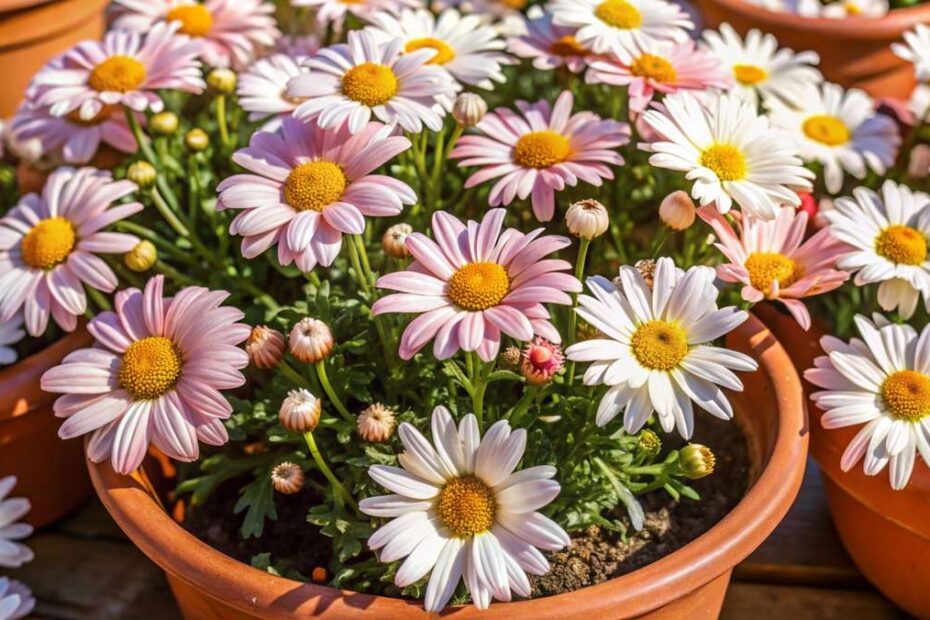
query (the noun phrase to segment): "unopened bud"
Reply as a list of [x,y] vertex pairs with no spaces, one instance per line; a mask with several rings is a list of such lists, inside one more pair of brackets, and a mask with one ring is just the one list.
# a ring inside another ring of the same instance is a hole
[[198,128],[194,128],[187,132],[184,137],[184,143],[187,149],[192,152],[199,152],[207,149],[210,143],[209,137],[206,132]]
[[580,238],[590,240],[600,236],[608,229],[609,219],[606,207],[596,200],[589,199],[573,203],[566,212],[566,224],[570,233]]
[[509,346],[505,350],[501,355],[500,362],[502,367],[511,370],[517,370],[522,362],[522,352],[520,348],[515,346]]
[[642,276],[644,281],[650,289],[653,288],[654,282],[654,278],[656,267],[656,261],[652,259],[641,259],[635,263],[634,267]]
[[313,583],[320,584],[326,583],[328,579],[328,572],[323,566],[317,566],[312,569],[311,575],[311,580]]
[[126,267],[135,272],[141,273],[147,271],[153,267],[158,258],[157,248],[148,240],[141,240],[135,247],[124,255],[123,260]]
[[236,90],[237,78],[236,73],[229,69],[223,68],[218,68],[213,70],[207,75],[206,82],[211,90],[220,95],[230,95]]
[[453,105],[452,116],[462,127],[471,128],[479,124],[486,114],[488,110],[488,106],[485,100],[477,94],[471,93],[462,93],[456,97]]
[[357,430],[360,437],[364,440],[373,443],[381,443],[387,441],[393,434],[396,422],[393,411],[380,403],[376,403],[363,410],[357,419]]
[[312,432],[316,428],[320,418],[322,402],[306,389],[302,388],[290,391],[279,409],[279,421],[284,428],[292,432],[301,433]]
[[303,488],[305,480],[305,476],[301,467],[291,462],[282,462],[273,468],[271,474],[272,487],[278,492],[284,494],[293,494],[298,492]]
[[289,342],[290,351],[294,358],[304,363],[313,364],[320,362],[328,358],[334,348],[334,340],[330,329],[324,322],[310,317],[306,317],[297,323],[290,331]]
[[537,337],[523,349],[520,370],[529,385],[540,385],[550,382],[555,375],[560,371],[564,364],[564,357],[560,347],[540,337]]
[[412,232],[412,227],[405,223],[400,223],[392,226],[385,232],[382,238],[382,247],[385,253],[389,256],[399,259],[407,258],[411,255],[405,244],[406,239]]
[[133,163],[128,167],[127,171],[126,178],[134,183],[144,190],[153,186],[157,177],[157,171],[149,162],[139,160]]
[[694,223],[696,215],[696,209],[693,201],[689,194],[682,190],[678,190],[670,194],[663,199],[659,209],[659,215],[662,222],[674,231],[681,231],[687,229]]
[[164,136],[170,136],[177,132],[179,125],[179,119],[175,114],[169,111],[163,111],[152,116],[149,123],[150,130],[156,134]]
[[678,460],[678,465],[685,476],[691,479],[699,479],[714,473],[715,457],[710,448],[700,444],[689,444],[679,451]]
[[281,333],[265,326],[256,326],[252,330],[246,343],[245,348],[249,356],[251,364],[257,369],[270,369],[276,367],[283,357],[285,346],[285,339]]
[[639,433],[638,440],[637,449],[645,458],[651,458],[657,456],[661,450],[662,444],[660,437],[653,431],[649,429],[644,429]]

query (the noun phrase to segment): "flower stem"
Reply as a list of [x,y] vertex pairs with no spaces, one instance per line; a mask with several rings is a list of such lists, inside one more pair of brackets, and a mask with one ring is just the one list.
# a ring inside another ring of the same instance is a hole
[[[584,277],[586,260],[591,241],[592,240],[581,238],[579,248],[575,269],[575,278],[582,282]],[[577,328],[577,315],[576,310],[578,297],[578,293],[571,293],[572,303],[569,318],[569,328],[566,337],[566,348],[574,342]],[[572,385],[574,380],[575,372],[575,361],[570,361],[567,373],[567,384]]]
[[485,364],[478,356],[476,352],[469,352],[468,355],[470,374],[469,381],[472,386],[471,396],[473,412],[477,419],[479,430],[483,430],[484,398],[488,383],[487,376],[492,368],[491,364]]
[[225,146],[229,144],[230,140],[227,123],[226,112],[226,99],[225,95],[220,95],[216,97],[216,110],[217,122],[222,144]]
[[342,417],[351,424],[356,424],[356,418],[348,410],[333,388],[328,377],[324,361],[320,361],[315,364],[316,371],[323,389]]
[[[349,235],[348,245],[350,262],[356,273],[357,281],[368,298],[369,303],[374,303],[376,295],[374,284],[376,277],[370,265],[364,240],[361,235]],[[393,370],[395,366],[395,358],[396,348],[392,339],[388,337],[380,316],[372,317],[389,369]]]
[[356,514],[358,513],[358,508],[352,496],[336,477],[325,461],[316,443],[312,432],[304,433],[304,437],[312,457],[320,471],[333,487],[334,491],[334,499],[338,507],[342,507],[343,502],[349,505]]
[[277,370],[298,387],[303,387],[306,383],[306,379],[283,359],[278,363]]
[[183,237],[189,238],[190,234],[188,229],[180,220],[162,196],[157,187],[151,187],[151,196],[156,209],[163,218],[176,233]]
[[[145,159],[158,169],[160,161],[153,150],[140,125],[133,111],[129,107],[124,107],[124,110],[127,122],[139,148],[142,152]],[[163,194],[166,201],[175,211],[178,207],[178,202],[176,197],[167,182],[163,174],[164,169],[163,166],[156,177],[156,185]]]

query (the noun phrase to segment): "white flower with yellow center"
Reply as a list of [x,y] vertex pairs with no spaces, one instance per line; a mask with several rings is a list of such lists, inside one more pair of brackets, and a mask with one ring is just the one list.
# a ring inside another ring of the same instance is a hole
[[752,358],[740,353],[707,344],[726,334],[744,322],[749,314],[734,307],[717,308],[718,291],[713,284],[714,269],[697,265],[686,272],[676,268],[670,258],[660,258],[656,264],[651,291],[638,270],[628,266],[621,267],[619,276],[620,290],[602,277],[589,278],[588,287],[594,296],[579,295],[578,315],[605,336],[577,343],[565,350],[569,359],[578,362],[592,362],[584,376],[584,384],[610,386],[599,405],[596,417],[597,426],[604,426],[624,410],[624,427],[629,434],[639,432],[654,411],[666,433],[676,429],[686,440],[691,437],[694,427],[693,404],[719,418],[732,419],[733,410],[720,386],[741,392],[743,383],[732,371],[754,371],[758,365]]
[[492,598],[509,602],[513,592],[526,598],[531,590],[527,574],[541,575],[549,571],[549,563],[539,550],[556,551],[570,544],[570,538],[558,524],[538,512],[558,495],[561,486],[553,479],[557,470],[551,466],[538,466],[514,472],[525,451],[527,434],[523,429],[512,430],[507,421],[499,421],[481,438],[475,415],[466,415],[457,427],[446,407],[435,407],[431,420],[432,444],[410,423],[401,424],[397,431],[405,450],[397,457],[402,467],[376,465],[369,468],[369,476],[394,494],[363,499],[358,507],[367,515],[393,519],[370,536],[368,546],[377,552],[381,562],[392,562],[405,557],[394,578],[397,587],[407,587],[431,573],[425,592],[425,608],[435,613],[443,609],[463,579],[476,608],[487,609]]
[[877,18],[885,16],[889,10],[889,4],[888,0],[839,0],[824,4],[820,12],[821,17],[840,19],[852,17],[855,18]]
[[806,169],[797,155],[797,147],[790,137],[779,131],[773,131],[766,117],[758,115],[755,105],[741,100],[735,95],[709,96],[705,104],[691,93],[681,92],[664,98],[663,109],[646,111],[642,118],[658,135],[657,140],[639,147],[654,153],[648,161],[654,166],[686,172],[686,179],[694,181],[690,194],[704,206],[714,203],[721,214],[728,212],[734,201],[745,211],[766,220],[774,219],[782,205],[800,205],[797,189],[811,189],[812,172]]
[[888,180],[883,184],[881,196],[864,186],[853,190],[853,198],[839,198],[834,203],[834,208],[823,213],[835,238],[851,246],[852,251],[836,261],[839,268],[856,273],[854,282],[856,286],[879,283],[878,300],[881,307],[888,312],[897,308],[900,315],[906,319],[914,313],[919,294],[923,295],[925,306],[930,307],[930,261],[928,257],[928,240],[930,236],[930,196],[921,192],[913,192],[907,187]]
[[911,326],[892,324],[878,314],[873,322],[862,316],[854,318],[862,339],[854,338],[848,343],[827,335],[820,340],[826,355],[816,358],[814,368],[805,371],[804,377],[813,384],[825,390],[811,394],[812,399],[824,413],[820,420],[823,428],[832,429],[864,424],[841,456],[841,469],[848,471],[864,458],[864,470],[867,475],[876,475],[888,465],[891,486],[897,490],[904,488],[910,480],[917,452],[930,466],[930,328],[925,327],[919,335]]
[[923,24],[917,24],[912,31],[905,32],[903,36],[905,43],[893,43],[890,48],[897,56],[913,64],[916,78],[922,82],[930,81],[930,26]]
[[809,90],[804,96],[793,102],[796,107],[789,106],[775,100],[770,101],[772,125],[786,130],[795,136],[804,161],[821,163],[824,168],[824,180],[828,191],[835,194],[842,189],[845,171],[858,179],[865,178],[868,168],[881,175],[894,162],[901,140],[895,121],[890,117],[876,112],[873,100],[863,91],[856,89],[845,91],[837,84],[825,83],[822,87]]

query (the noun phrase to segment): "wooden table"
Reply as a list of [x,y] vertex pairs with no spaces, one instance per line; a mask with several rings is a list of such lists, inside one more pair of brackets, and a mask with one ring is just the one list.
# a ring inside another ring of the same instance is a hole
[[[864,581],[844,551],[831,525],[819,472],[810,460],[803,487],[790,513],[764,545],[736,569],[721,618],[728,620],[876,620],[908,618]],[[37,560],[10,575],[30,584],[38,600],[37,617],[52,619],[108,620],[121,618],[170,620],[180,617],[162,573],[125,538],[97,501],[91,502],[75,516],[51,530],[39,533],[29,541]]]

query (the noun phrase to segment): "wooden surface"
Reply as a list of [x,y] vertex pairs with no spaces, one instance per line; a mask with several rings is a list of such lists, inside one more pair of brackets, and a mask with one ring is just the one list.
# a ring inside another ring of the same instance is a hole
[[[863,580],[842,548],[830,522],[818,469],[810,461],[801,494],[786,519],[763,546],[736,569],[722,614],[724,620],[879,620],[907,618]],[[180,617],[162,573],[128,542],[96,500],[52,530],[37,533],[29,542],[36,554],[36,561],[9,575],[30,584],[37,598],[36,618],[91,620],[130,619],[135,620],[172,620]]]

